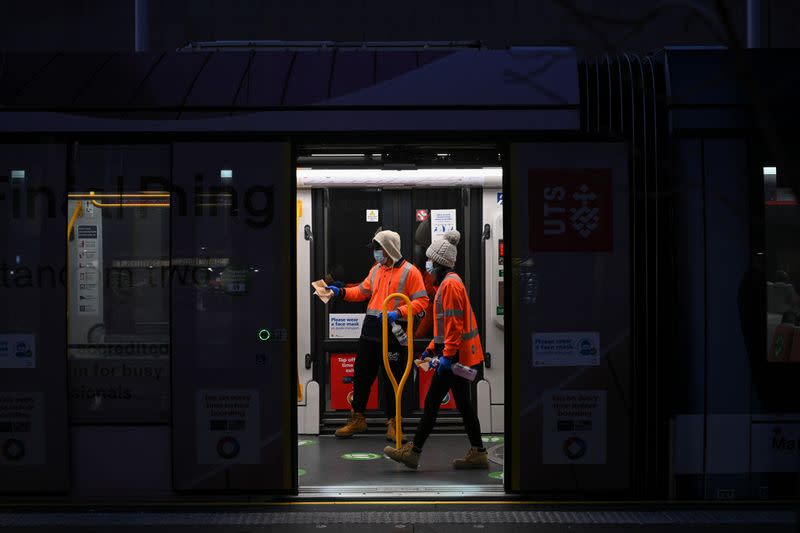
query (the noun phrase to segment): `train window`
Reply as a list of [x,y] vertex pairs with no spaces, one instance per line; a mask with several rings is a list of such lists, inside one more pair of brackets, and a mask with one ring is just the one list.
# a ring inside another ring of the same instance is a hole
[[192,274],[176,272],[170,260],[170,194],[167,190],[169,151],[157,146],[81,146],[74,153],[78,189],[68,194],[67,285],[68,355],[71,420],[75,423],[168,423],[170,410],[170,283],[176,275]]
[[780,175],[776,167],[763,167],[765,202],[765,259],[767,279],[767,360],[772,363],[800,362],[800,247],[797,243],[797,230],[800,225],[800,209],[795,196],[785,177]]
[[[393,229],[382,203],[382,194],[376,190],[333,189],[328,191],[329,215],[327,230],[327,244],[326,248],[327,264],[326,274],[334,281],[339,281],[349,285],[356,285],[366,277],[374,263],[372,251],[368,245],[379,228]],[[329,309],[333,313],[364,313],[364,304],[340,301],[333,302]]]
[[[456,229],[462,233],[462,241],[458,247],[459,255],[454,270],[466,281],[466,265],[469,259],[466,249],[467,237],[462,199],[463,189],[457,188],[427,188],[411,190],[411,203],[414,212],[413,233],[413,260],[423,276],[430,301],[429,308],[415,329],[415,336],[421,340],[429,340],[433,334],[433,299],[435,292],[432,281],[425,268],[427,258],[425,253],[435,234],[439,239],[447,229]],[[477,290],[470,293],[477,294]]]

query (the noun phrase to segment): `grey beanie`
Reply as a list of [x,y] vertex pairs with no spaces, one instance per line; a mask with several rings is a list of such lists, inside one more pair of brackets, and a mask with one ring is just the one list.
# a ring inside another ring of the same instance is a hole
[[378,232],[374,237],[373,240],[377,242],[394,262],[396,262],[400,260],[402,256],[401,251],[401,240],[399,234],[393,231],[387,230]]
[[427,249],[426,256],[436,263],[449,268],[454,268],[457,257],[457,246],[460,241],[460,232],[453,230],[443,234],[443,238],[434,241]]

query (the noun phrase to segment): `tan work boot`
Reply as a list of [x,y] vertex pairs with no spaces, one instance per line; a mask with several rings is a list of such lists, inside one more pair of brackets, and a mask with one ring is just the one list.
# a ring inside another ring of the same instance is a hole
[[393,460],[402,464],[411,469],[416,470],[418,467],[420,454],[414,451],[412,442],[408,442],[400,448],[395,448],[387,445],[384,449],[384,453]]
[[[387,422],[386,440],[390,442],[396,442],[396,427],[395,418],[390,418]],[[407,440],[404,433],[401,441],[405,443]]]
[[366,420],[363,414],[353,412],[348,423],[335,431],[335,436],[341,438],[347,438],[357,433],[361,433],[367,431],[367,425]]
[[473,447],[469,449],[464,458],[458,458],[453,461],[453,468],[458,469],[489,469],[488,454],[486,451],[480,452],[477,448]]

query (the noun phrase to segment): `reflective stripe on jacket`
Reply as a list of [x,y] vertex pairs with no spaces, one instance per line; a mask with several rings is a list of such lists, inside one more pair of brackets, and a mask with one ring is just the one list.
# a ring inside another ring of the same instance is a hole
[[484,360],[477,322],[464,285],[461,279],[457,274],[450,272],[441,283],[434,299],[434,337],[428,347],[432,352],[437,345],[444,345],[443,354],[448,357],[458,356],[458,361],[465,366],[475,366]]
[[[393,293],[401,293],[407,295],[412,302],[412,312],[416,315],[427,308],[429,300],[420,271],[407,261],[401,260],[400,262],[389,267],[378,264],[374,265],[365,279],[357,287],[348,287],[344,289],[343,300],[353,302],[363,301],[369,299],[366,315],[376,317],[382,312],[383,303],[386,297]],[[388,306],[388,310],[397,310],[403,319],[407,316],[408,312],[407,306],[402,299],[397,298]]]

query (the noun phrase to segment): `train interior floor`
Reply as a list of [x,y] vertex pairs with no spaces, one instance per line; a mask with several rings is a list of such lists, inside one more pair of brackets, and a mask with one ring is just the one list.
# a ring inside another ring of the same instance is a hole
[[490,458],[488,470],[454,470],[451,464],[454,458],[463,456],[471,446],[464,434],[435,434],[430,436],[423,449],[418,470],[412,470],[395,462],[384,455],[383,450],[386,445],[394,445],[387,441],[383,434],[360,434],[347,439],[340,439],[330,435],[314,436],[300,436],[298,442],[299,483],[301,492],[326,491],[358,492],[360,488],[371,493],[384,491],[395,492],[414,492],[424,490],[428,492],[464,492],[468,490],[486,492],[502,492],[503,474],[503,437],[499,435],[484,435],[484,442]]

